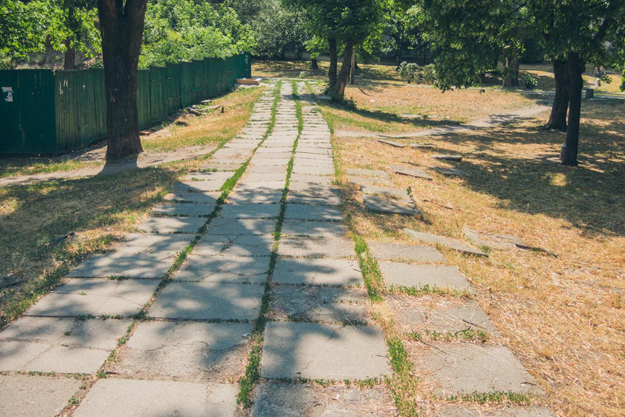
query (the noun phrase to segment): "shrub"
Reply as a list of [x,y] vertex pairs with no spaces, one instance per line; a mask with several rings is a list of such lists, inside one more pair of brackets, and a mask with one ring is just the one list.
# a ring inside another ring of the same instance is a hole
[[522,84],[525,89],[531,89],[529,90],[536,88],[538,84],[538,81],[533,76],[529,74],[525,74],[522,80]]
[[436,81],[436,75],[435,68],[433,64],[430,64],[423,67],[422,72],[422,79],[424,83],[429,84],[434,84]]
[[411,63],[403,62],[399,68],[400,75],[409,83],[414,82],[418,82],[419,77],[418,73],[419,71],[419,67],[416,63]]

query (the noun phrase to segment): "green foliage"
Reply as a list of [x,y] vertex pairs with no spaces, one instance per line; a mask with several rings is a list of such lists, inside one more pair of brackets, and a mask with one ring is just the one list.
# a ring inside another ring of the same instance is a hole
[[300,58],[305,49],[305,44],[311,37],[308,29],[306,13],[301,10],[296,10],[291,7],[283,6],[280,0],[266,0],[263,4],[255,18],[250,24],[254,34],[255,41],[254,50],[255,54],[261,56],[269,58],[277,57],[284,58],[287,52],[292,52],[296,57]]
[[399,68],[400,75],[409,83],[414,82],[418,82],[419,76],[418,74],[419,70],[419,66],[415,63],[408,63],[404,61],[401,64]]
[[28,52],[41,50],[45,42],[46,24],[50,19],[49,11],[44,2],[40,1],[34,1],[27,4],[20,1],[10,0],[0,0],[0,57],[4,57],[5,66],[11,61],[25,58]]
[[538,84],[538,82],[535,77],[534,77],[530,74],[525,74],[522,80],[522,84],[525,89],[531,90],[536,88]]
[[187,61],[209,57],[226,57],[250,50],[253,44],[253,39],[251,29],[248,25],[241,24],[234,9],[228,6],[190,0],[154,0],[147,9],[142,51],[140,59],[140,67],[147,67],[153,65],[162,65],[172,62]]

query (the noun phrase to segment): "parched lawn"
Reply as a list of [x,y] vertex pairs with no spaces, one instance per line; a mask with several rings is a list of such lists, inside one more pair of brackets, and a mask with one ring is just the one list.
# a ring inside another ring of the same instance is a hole
[[[215,99],[210,105],[217,105],[224,106],[224,112],[217,111],[199,116],[184,114],[152,128],[153,132],[141,137],[143,147],[146,152],[169,152],[192,146],[217,145],[225,140],[232,139],[248,120],[254,104],[262,93],[262,88],[240,88],[229,94]],[[87,168],[91,168],[104,165],[105,141],[87,149],[54,157],[20,157],[6,156],[0,157],[0,177],[11,177],[44,173],[61,172]]]
[[[622,75],[612,70],[607,70],[607,76],[613,81],[609,83],[602,82],[601,86],[596,87],[596,75],[591,63],[587,65],[587,71],[583,76],[585,88],[594,88],[599,93],[621,94],[620,89]],[[537,88],[540,90],[555,90],[555,81],[552,67],[550,62],[547,63],[522,65],[521,68],[521,78],[523,73],[530,73],[538,79],[538,84]]]
[[[360,194],[344,175],[339,176],[347,212],[356,231],[368,240],[408,243],[402,229],[406,227],[464,240],[462,228],[466,226],[477,231],[518,236],[528,245],[545,249],[558,257],[541,252],[518,249],[492,250],[488,259],[479,259],[445,251],[445,256],[465,274],[476,290],[475,299],[492,320],[503,337],[503,343],[511,348],[547,394],[544,399],[531,399],[532,404],[548,406],[559,415],[576,416],[598,415],[621,416],[625,414],[625,199],[625,139],[624,104],[620,102],[584,102],[581,138],[581,167],[567,168],[547,159],[557,156],[564,137],[562,133],[540,130],[549,113],[539,118],[489,130],[418,140],[435,143],[435,150],[396,149],[369,138],[333,138],[339,161],[339,174],[347,168],[381,169],[393,174],[388,165],[456,167],[468,173],[467,177],[447,177],[434,173],[432,182],[392,174],[395,189],[411,189],[416,202],[425,214],[423,220],[401,216],[376,215],[365,211]],[[430,394],[428,377],[419,375],[413,402],[435,407],[446,400]],[[434,154],[464,154],[462,163],[447,163],[430,158]],[[423,345],[407,338],[403,341],[409,351]],[[331,123],[336,123],[331,109],[324,107],[322,112]],[[428,294],[430,302],[453,295]],[[386,313],[383,304],[377,309],[382,318]],[[473,107],[472,101],[465,101],[464,106]]]
[[355,107],[352,108],[327,102],[321,102],[326,116],[336,130],[365,131],[393,133],[408,132],[462,123],[499,113],[503,113],[534,105],[537,102],[520,93],[489,89],[466,89],[443,92],[430,86],[401,85],[372,82],[361,85],[349,86],[346,91],[347,98],[353,101]]

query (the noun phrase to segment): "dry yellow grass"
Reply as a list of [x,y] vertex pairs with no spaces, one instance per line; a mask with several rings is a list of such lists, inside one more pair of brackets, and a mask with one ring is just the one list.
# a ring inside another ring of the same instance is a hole
[[[596,91],[602,93],[621,94],[620,89],[622,75],[614,71],[608,70],[605,74],[613,81],[609,83],[602,82],[601,86],[597,87],[596,84],[596,73],[591,64],[587,64],[587,70],[583,77],[585,87],[590,87],[595,88]],[[538,89],[547,90],[551,90],[555,89],[555,80],[553,74],[553,70],[550,62],[546,62],[541,64],[521,65],[521,76],[525,73],[530,73],[538,79]]]
[[[625,139],[624,103],[584,102],[580,167],[571,169],[545,159],[557,155],[565,135],[538,129],[548,115],[514,125],[475,133],[427,139],[437,145],[433,151],[397,149],[379,143],[374,139],[334,138],[344,168],[379,168],[390,173],[388,163],[457,167],[471,174],[465,178],[447,178],[436,174],[432,183],[395,175],[392,180],[399,189],[413,188],[417,203],[425,213],[424,220],[395,216],[374,215],[364,211],[358,194],[346,189],[346,208],[358,233],[372,240],[408,242],[401,230],[406,227],[461,239],[464,225],[482,232],[516,235],[529,245],[544,248],[558,255],[556,259],[546,254],[518,249],[492,250],[488,259],[476,259],[445,250],[446,257],[470,279],[476,291],[475,299],[491,318],[502,335],[502,342],[510,347],[546,391],[548,396],[534,403],[547,405],[562,416],[622,416],[625,412],[625,251],[625,155],[622,144]],[[433,411],[440,406],[442,400],[428,397],[429,380],[422,374],[416,398],[425,399],[423,409]],[[461,164],[439,162],[430,158],[430,153],[457,153],[466,156]],[[409,352],[417,347],[407,342]]]

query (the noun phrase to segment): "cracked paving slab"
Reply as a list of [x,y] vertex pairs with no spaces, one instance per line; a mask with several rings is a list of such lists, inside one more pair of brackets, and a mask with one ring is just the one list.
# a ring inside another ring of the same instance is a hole
[[273,273],[273,282],[280,284],[305,285],[324,285],[347,286],[359,286],[363,284],[362,274],[357,260],[317,258],[291,258],[279,257]]
[[0,415],[14,417],[55,416],[60,414],[73,396],[78,392],[82,382],[77,379],[62,377],[51,377],[28,375],[0,375]]
[[264,283],[267,279],[270,263],[270,257],[242,257],[220,256],[203,256],[195,254],[191,254],[187,258],[181,270],[177,272],[173,275],[173,279],[183,281],[195,281],[219,283],[233,283],[260,284]]

